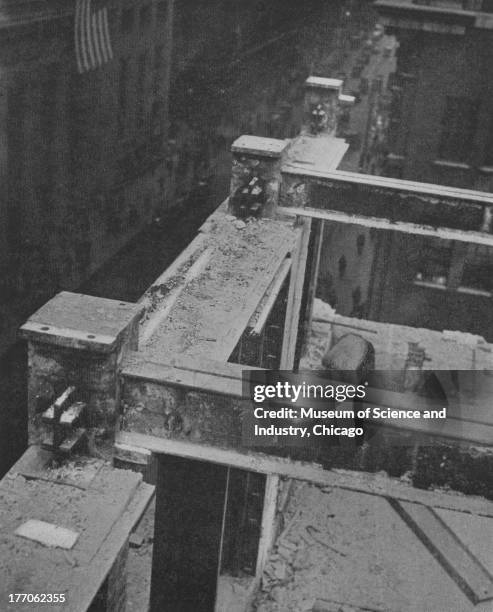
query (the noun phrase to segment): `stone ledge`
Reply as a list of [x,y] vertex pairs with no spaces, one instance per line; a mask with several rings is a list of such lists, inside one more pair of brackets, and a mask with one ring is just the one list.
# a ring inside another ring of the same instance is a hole
[[289,145],[289,141],[249,135],[243,135],[232,143],[231,149],[232,153],[236,154],[254,156],[260,156],[272,158],[280,158],[288,146]]
[[80,349],[104,353],[111,352],[115,347],[128,327],[139,318],[143,309],[142,305],[67,292],[61,292],[48,302],[30,317],[28,321],[20,328],[20,337],[45,344],[50,344],[73,349]]

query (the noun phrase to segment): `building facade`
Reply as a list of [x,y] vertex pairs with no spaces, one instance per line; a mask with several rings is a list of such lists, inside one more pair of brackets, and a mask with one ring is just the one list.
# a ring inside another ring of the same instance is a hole
[[[273,0],[254,4],[247,2],[148,0],[79,0],[68,3],[60,1],[5,0],[0,4],[1,48],[1,170],[4,187],[0,204],[0,315],[0,345],[7,347],[13,343],[19,321],[60,289],[76,289],[155,218],[172,206],[193,207],[195,198],[203,204],[205,194],[213,207],[228,191],[231,142],[242,132],[277,137],[293,137],[301,126],[302,85],[316,53],[320,64],[331,55],[349,22],[344,21],[345,2],[327,3],[315,0],[303,4]],[[111,57],[91,60],[90,35],[95,57],[99,40],[91,28],[81,31],[80,12],[107,10],[107,42],[111,47]],[[88,65],[80,67],[80,52],[86,52]],[[355,18],[368,12],[365,5],[361,11],[354,9]],[[78,50],[76,40],[87,36]]]
[[493,52],[493,3],[486,0],[444,1],[379,0],[375,5],[387,30],[395,35],[399,43],[397,54],[397,68],[390,83],[389,122],[387,144],[387,158],[383,173],[394,177],[490,191],[493,161],[493,70],[490,59]]
[[[395,35],[398,42],[396,71],[389,80],[388,90],[379,97],[379,130],[364,166],[366,172],[402,179],[471,189],[480,197],[479,191],[491,191],[493,187],[493,71],[490,59],[493,51],[493,4],[486,2],[379,0],[375,6],[388,33]],[[347,229],[331,274],[333,299],[342,314],[367,317],[373,320],[438,330],[458,330],[481,335],[490,341],[493,337],[492,301],[493,249],[487,246],[469,245],[456,241],[380,231],[366,232],[363,250],[357,248],[361,228]],[[492,230],[489,212],[484,219],[484,231]],[[427,214],[423,205],[423,220]]]
[[27,312],[61,288],[75,288],[143,228],[161,208],[164,175],[173,6],[172,0],[130,0],[123,2],[90,3],[36,2],[2,2],[0,14],[1,38],[1,169],[3,186],[0,208],[2,234],[0,242],[1,290],[1,343],[7,347],[15,336],[17,324]]

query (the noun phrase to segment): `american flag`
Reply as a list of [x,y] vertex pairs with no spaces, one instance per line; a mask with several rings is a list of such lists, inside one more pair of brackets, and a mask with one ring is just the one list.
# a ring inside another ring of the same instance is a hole
[[102,0],[76,0],[74,36],[76,61],[78,73],[81,73],[96,69],[113,59],[113,52],[109,30],[108,15],[108,11],[107,7]]

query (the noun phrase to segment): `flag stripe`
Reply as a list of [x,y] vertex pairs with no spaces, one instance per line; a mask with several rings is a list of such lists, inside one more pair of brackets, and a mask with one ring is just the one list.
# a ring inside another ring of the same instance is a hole
[[98,16],[96,13],[92,13],[92,23],[91,34],[92,32],[94,50],[96,63],[96,67],[100,67],[103,63],[102,56],[100,48],[100,42],[99,31],[97,21]]
[[111,44],[110,27],[108,23],[108,10],[106,7],[104,10],[104,30],[106,37],[106,46],[108,50],[108,55],[111,61],[113,58],[113,48]]
[[109,29],[108,16],[108,11],[107,6],[97,10],[93,10],[92,0],[76,0],[74,26],[74,36],[75,56],[77,68],[79,73],[96,69],[113,59],[113,53]]
[[105,9],[97,11],[97,28],[98,36],[100,43],[101,52],[103,60],[103,64],[109,61],[109,56],[108,58],[106,43],[105,39],[104,22],[104,15]]
[[77,69],[79,73],[83,73],[83,69],[81,53],[80,37],[81,21],[81,1],[77,0],[75,12],[74,37],[75,52],[76,56]]
[[86,43],[86,23],[85,16],[87,0],[80,0],[80,44],[82,60],[83,71],[86,71],[90,69]]
[[108,11],[106,7],[104,10],[104,26],[106,38],[106,41],[108,53],[110,60],[114,59],[113,58],[113,51],[111,42],[111,38],[109,30],[108,15]]
[[86,37],[87,45],[89,60],[89,69],[92,69],[96,67],[96,62],[95,57],[92,37],[91,32],[92,31],[91,24],[91,0],[86,0],[85,22],[86,26]]
[[86,43],[86,24],[85,15],[87,0],[81,0],[81,29],[80,33],[81,39],[81,46],[83,62],[83,66],[86,71],[90,69],[89,61]]

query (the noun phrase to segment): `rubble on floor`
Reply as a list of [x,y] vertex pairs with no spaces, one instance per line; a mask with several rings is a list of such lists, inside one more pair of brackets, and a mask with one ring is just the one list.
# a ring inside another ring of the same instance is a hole
[[236,577],[225,575],[221,575],[218,581],[216,605],[215,612],[246,612],[248,601],[251,597],[252,593],[253,576]]
[[[258,612],[421,612],[425,611],[450,612],[486,611],[490,602],[475,607],[456,583],[394,510],[386,498],[335,488],[323,488],[298,482],[286,512],[284,528],[278,537],[263,574],[261,586],[253,608]],[[461,514],[464,521],[469,520],[467,515]]]
[[307,350],[300,365],[301,369],[323,369],[322,358],[326,350],[345,334],[356,333],[373,344],[375,351],[375,370],[400,370],[405,368],[413,348],[419,348],[422,356],[419,366],[423,369],[452,370],[493,370],[493,346],[485,341],[482,337],[467,333],[454,331],[439,331],[378,322],[339,315],[330,305],[319,299],[314,299],[313,322]]

